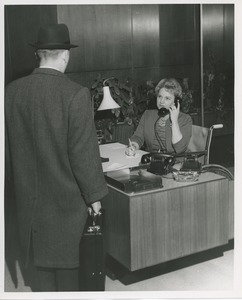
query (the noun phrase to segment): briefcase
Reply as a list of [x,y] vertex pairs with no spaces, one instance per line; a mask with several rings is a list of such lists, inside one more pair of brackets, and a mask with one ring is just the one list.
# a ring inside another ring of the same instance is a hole
[[89,215],[86,223],[84,231],[83,236],[80,243],[80,271],[79,275],[80,281],[80,291],[105,291],[105,256],[104,229],[104,210],[102,209],[99,215]]

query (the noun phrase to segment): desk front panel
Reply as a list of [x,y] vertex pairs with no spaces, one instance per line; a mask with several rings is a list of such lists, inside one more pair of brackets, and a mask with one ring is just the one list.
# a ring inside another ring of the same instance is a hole
[[195,253],[221,245],[226,244],[228,240],[228,180],[218,175],[217,180],[204,182],[199,184],[183,186],[169,190],[163,189],[153,192],[128,195],[110,187],[110,193],[104,203],[107,213],[107,249],[108,253],[129,269],[133,271],[184,256]]
[[130,198],[126,195],[113,188],[109,188],[109,192],[108,196],[104,198],[102,204],[105,209],[105,217],[106,239],[106,247],[107,253],[112,256],[125,266],[129,267],[131,264],[131,247],[130,224]]

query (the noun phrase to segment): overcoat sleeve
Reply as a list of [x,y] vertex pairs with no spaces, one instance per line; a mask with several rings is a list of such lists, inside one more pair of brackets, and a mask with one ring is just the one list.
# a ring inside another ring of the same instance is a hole
[[108,192],[102,169],[100,155],[96,133],[91,106],[90,93],[87,88],[81,88],[74,96],[71,102],[69,109],[68,145],[68,152],[70,163],[72,170],[82,194],[87,204],[95,202],[99,200],[107,194]]

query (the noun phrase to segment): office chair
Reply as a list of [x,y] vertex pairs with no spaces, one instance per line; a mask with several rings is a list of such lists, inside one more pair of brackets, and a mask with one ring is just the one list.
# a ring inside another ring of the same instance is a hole
[[197,159],[201,165],[201,172],[212,172],[226,177],[231,180],[233,180],[233,174],[226,168],[220,165],[216,164],[211,164],[210,161],[210,148],[212,139],[213,131],[214,129],[218,129],[223,128],[223,124],[216,124],[208,128],[195,125],[192,125],[192,136],[189,143],[188,148],[188,150],[187,155],[190,152],[198,153],[198,155]]
[[210,152],[211,141],[212,141],[213,130],[223,128],[223,124],[215,124],[208,128],[195,125],[192,125],[192,134],[188,147],[188,153],[191,152],[201,152],[199,156],[203,158],[198,160],[203,164],[209,164]]

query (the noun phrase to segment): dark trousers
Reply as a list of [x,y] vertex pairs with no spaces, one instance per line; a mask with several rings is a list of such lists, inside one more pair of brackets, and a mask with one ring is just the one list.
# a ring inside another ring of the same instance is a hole
[[27,280],[28,284],[33,292],[41,292],[62,291],[79,291],[79,268],[70,269],[50,268],[46,268],[42,267],[34,266],[33,252],[33,248],[32,239],[31,240],[31,246],[29,260],[28,267],[25,271],[27,276]]
[[31,288],[33,292],[37,292],[66,291],[78,291],[79,289],[79,269],[54,269],[46,268],[34,267],[34,272],[33,272],[35,275],[32,282]]

